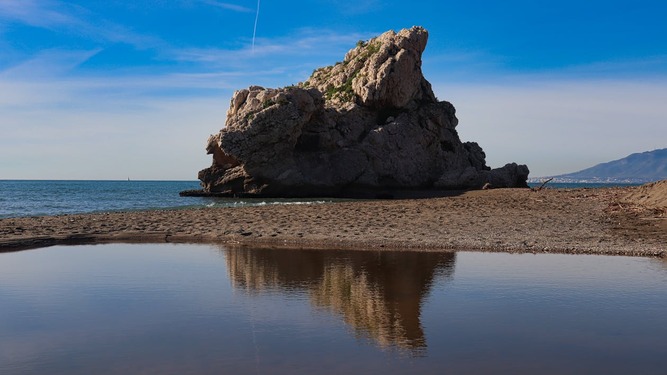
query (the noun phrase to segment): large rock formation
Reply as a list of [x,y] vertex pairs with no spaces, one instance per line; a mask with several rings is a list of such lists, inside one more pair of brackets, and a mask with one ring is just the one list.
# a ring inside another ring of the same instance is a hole
[[525,187],[529,169],[524,165],[510,164],[492,171],[485,163],[485,155],[480,146],[473,142],[462,143],[455,129],[458,123],[452,103],[437,100],[428,81],[421,74],[421,57],[427,42],[428,32],[419,26],[396,32],[390,31],[366,42],[361,41],[347,53],[343,62],[315,70],[308,80],[295,86],[277,89],[267,89],[255,86],[235,92],[228,111],[225,126],[219,133],[211,136],[207,143],[207,152],[213,155],[213,165],[199,173],[204,192],[225,195],[304,196],[369,196],[393,194],[400,191],[440,191],[479,188],[488,183],[495,187]]

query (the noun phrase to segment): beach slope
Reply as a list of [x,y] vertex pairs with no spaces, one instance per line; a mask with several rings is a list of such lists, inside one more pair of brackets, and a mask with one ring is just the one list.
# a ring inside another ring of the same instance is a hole
[[272,205],[238,208],[211,208],[122,212],[41,217],[11,218],[0,220],[0,251],[9,251],[60,244],[121,242],[162,242],[217,243],[263,247],[354,249],[473,250],[479,251],[542,252],[650,256],[667,256],[667,210],[650,199],[651,205],[643,204],[647,196],[664,194],[667,182],[651,187],[588,189],[545,189],[538,191],[527,189],[503,189],[472,191],[450,197],[404,200],[382,200],[293,205]]

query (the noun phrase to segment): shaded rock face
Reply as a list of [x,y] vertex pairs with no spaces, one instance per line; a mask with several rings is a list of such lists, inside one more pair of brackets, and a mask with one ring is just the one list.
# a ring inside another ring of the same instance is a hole
[[205,192],[227,194],[252,194],[270,196],[324,196],[351,195],[397,190],[446,190],[480,188],[488,182],[494,187],[525,187],[529,169],[525,165],[508,164],[502,168],[491,170],[485,163],[485,155],[480,146],[473,142],[462,143],[455,129],[458,123],[452,103],[437,100],[430,85],[421,72],[421,57],[428,39],[427,31],[419,26],[397,32],[390,31],[366,42],[360,42],[346,54],[344,61],[328,67],[317,69],[307,81],[296,86],[277,89],[267,89],[256,86],[234,92],[224,129],[207,140],[207,152],[213,155],[213,166],[198,172]]

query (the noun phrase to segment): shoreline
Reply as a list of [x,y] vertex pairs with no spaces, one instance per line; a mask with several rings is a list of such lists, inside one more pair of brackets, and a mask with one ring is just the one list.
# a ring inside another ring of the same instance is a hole
[[470,191],[456,196],[420,199],[357,201],[293,205],[205,208],[169,210],[135,211],[0,219],[0,252],[39,248],[47,246],[122,242],[131,243],[208,243],[269,248],[353,249],[435,251],[483,251],[517,253],[560,253],[667,257],[667,217],[663,211],[623,202],[623,197],[636,188],[617,187],[589,189],[544,189],[538,192],[527,189],[501,189]]

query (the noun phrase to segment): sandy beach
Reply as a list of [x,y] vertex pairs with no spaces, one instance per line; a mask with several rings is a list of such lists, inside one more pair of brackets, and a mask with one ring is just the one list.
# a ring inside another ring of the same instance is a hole
[[649,256],[667,256],[667,215],[664,208],[643,204],[647,195],[637,188],[606,188],[565,190],[553,189],[534,191],[527,189],[505,189],[474,191],[451,197],[405,200],[384,200],[295,205],[274,205],[238,208],[212,208],[123,212],[0,219],[0,251],[9,251],[60,244],[127,242],[221,243],[233,246],[345,249],[462,250],[516,252],[541,252]]

